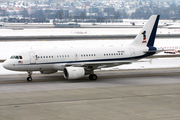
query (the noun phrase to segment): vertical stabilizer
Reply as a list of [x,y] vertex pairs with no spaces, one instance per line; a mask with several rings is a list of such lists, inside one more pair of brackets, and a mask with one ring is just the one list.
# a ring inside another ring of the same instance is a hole
[[154,45],[154,41],[156,36],[156,33],[158,25],[160,15],[152,15],[149,19],[147,23],[145,24],[143,28],[140,32],[136,37],[135,39],[131,44],[131,45],[141,47],[145,46],[150,47],[152,47]]

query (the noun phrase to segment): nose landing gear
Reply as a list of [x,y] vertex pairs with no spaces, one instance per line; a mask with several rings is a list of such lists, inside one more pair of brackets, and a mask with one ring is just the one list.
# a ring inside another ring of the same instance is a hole
[[32,81],[32,76],[31,78],[32,72],[33,71],[28,71],[28,74],[27,81],[30,82]]

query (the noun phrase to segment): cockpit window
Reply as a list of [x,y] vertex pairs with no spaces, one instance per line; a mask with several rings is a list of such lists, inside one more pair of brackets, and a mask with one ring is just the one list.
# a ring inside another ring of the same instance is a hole
[[11,56],[10,59],[14,59],[14,56]]
[[23,59],[23,57],[21,56],[11,56],[10,59]]
[[22,59],[22,56],[19,56],[20,59]]

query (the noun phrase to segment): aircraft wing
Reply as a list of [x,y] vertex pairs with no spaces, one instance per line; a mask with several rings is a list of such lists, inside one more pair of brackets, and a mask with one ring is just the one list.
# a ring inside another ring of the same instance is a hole
[[120,62],[115,63],[117,62],[111,63],[106,62],[100,63],[97,62],[93,63],[81,63],[83,64],[79,63],[74,63],[66,64],[66,66],[82,67],[97,69],[103,68],[116,66],[126,64],[131,64],[131,62],[124,62],[118,63]]
[[[89,67],[94,69],[98,69],[103,68],[116,66],[121,65],[127,64],[131,64],[131,62],[119,62],[121,63],[117,62],[112,62],[114,63],[108,62],[102,62],[104,63],[100,62],[93,62],[95,63],[90,62],[88,63],[68,63],[64,66],[69,66],[80,67],[84,67],[89,68]],[[148,58],[165,58],[176,57],[180,57],[180,54],[165,54],[161,55],[155,54],[155,55],[147,57]],[[161,50],[157,51],[160,52],[161,52]]]

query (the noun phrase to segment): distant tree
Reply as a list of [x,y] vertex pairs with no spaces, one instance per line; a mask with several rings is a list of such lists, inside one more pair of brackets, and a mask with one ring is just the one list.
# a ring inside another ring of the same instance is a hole
[[14,10],[13,15],[17,15],[16,10],[15,12]]
[[168,8],[164,8],[163,10],[162,8],[161,19],[167,19],[171,18],[171,16],[170,9]]
[[150,8],[145,7],[141,7],[137,9],[136,10],[135,12],[131,14],[130,18],[135,19],[133,18],[140,19],[148,19],[152,14],[151,10],[150,9]]
[[140,0],[139,5],[142,5],[142,1],[141,2]]
[[49,4],[51,4],[53,0],[49,0],[48,3]]
[[45,16],[42,10],[38,10],[36,11],[32,14],[31,15],[32,18],[41,19],[45,19]]
[[117,19],[120,19],[121,18],[120,14],[121,15],[119,11],[117,11],[114,13],[114,17]]
[[103,12],[102,11],[98,11],[98,17],[102,18],[103,16]]
[[76,16],[81,16],[79,15],[83,12],[82,11],[81,9],[75,9],[74,14]]
[[56,13],[55,18],[59,19],[63,19],[64,15],[64,10],[60,9],[62,10],[58,10]]
[[82,13],[81,11],[80,18],[83,19],[83,22],[86,17],[86,11],[83,11]]
[[121,12],[120,10],[120,13],[122,18],[128,18],[130,16],[128,16],[126,11],[125,10],[124,8]]
[[3,16],[6,16],[6,10],[2,10],[3,14]]
[[149,4],[149,8],[153,9],[151,8],[153,8],[153,4],[152,0],[148,1],[151,2]]
[[45,17],[48,18],[48,17],[51,13],[51,10],[45,10]]
[[29,13],[28,13],[27,9],[24,9],[21,13],[25,19],[25,17],[29,17]]

